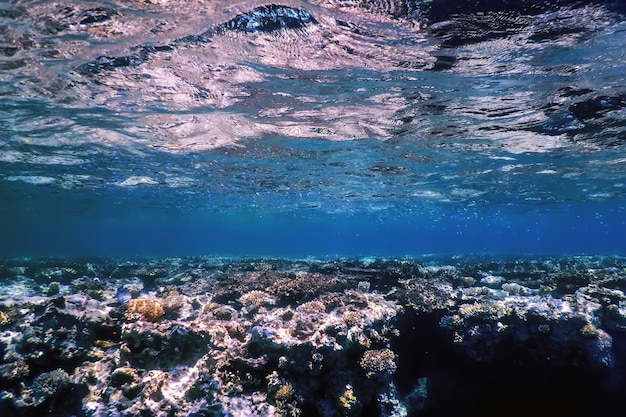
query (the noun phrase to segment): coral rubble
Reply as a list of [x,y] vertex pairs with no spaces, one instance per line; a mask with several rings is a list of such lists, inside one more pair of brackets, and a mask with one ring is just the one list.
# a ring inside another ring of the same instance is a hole
[[0,416],[74,416],[395,416],[444,415],[459,412],[489,411],[488,405],[527,395],[526,410],[532,410],[533,400],[546,399],[541,391],[551,386],[551,401],[560,401],[570,394],[588,395],[569,411],[569,415],[584,415],[593,402],[596,411],[620,405],[618,381],[625,376],[623,361],[626,324],[626,260],[619,258],[575,258],[531,260],[444,259],[434,260],[355,260],[317,261],[194,259],[169,259],[144,261],[20,259],[0,260]]

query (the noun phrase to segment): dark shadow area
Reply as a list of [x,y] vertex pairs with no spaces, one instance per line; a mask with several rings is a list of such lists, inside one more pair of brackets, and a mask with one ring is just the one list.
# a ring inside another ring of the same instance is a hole
[[620,337],[615,340],[616,368],[601,370],[575,366],[567,367],[551,365],[549,357],[540,362],[533,356],[525,353],[523,347],[502,343],[493,361],[479,362],[467,357],[450,342],[451,335],[439,328],[436,315],[418,315],[413,311],[409,311],[399,319],[400,336],[393,342],[393,349],[398,355],[398,368],[395,377],[400,396],[411,407],[410,399],[418,386],[418,378],[427,378],[426,397],[416,410],[415,404],[409,411],[409,416],[496,415],[506,410],[506,415],[535,415],[550,410],[558,410],[559,415],[578,416],[607,415],[614,410],[623,409],[626,404],[623,394],[624,358],[626,354],[626,337]]

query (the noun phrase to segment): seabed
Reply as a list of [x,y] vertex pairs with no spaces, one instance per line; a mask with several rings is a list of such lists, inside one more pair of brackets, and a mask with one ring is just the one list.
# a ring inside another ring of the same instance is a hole
[[415,259],[309,260],[201,258],[141,259],[12,259],[0,261],[0,416],[436,416],[506,412],[508,416],[557,409],[559,415],[597,415],[626,406],[623,394],[626,351],[626,257],[585,257],[497,259],[477,256]]

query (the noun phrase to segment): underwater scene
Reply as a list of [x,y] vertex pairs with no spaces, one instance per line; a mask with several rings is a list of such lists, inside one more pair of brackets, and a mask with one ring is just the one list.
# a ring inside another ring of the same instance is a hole
[[248,417],[392,417],[554,414],[572,416],[604,416],[626,407],[626,5],[622,0],[287,0],[278,2],[223,0],[141,0],[75,1],[1,0],[0,5],[0,417]]

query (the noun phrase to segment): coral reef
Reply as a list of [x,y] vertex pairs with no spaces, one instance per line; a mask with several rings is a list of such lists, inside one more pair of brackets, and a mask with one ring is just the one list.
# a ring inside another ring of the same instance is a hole
[[[626,260],[619,258],[578,258],[500,261],[450,259],[428,264],[406,260],[319,261],[231,260],[203,258],[125,262],[77,260],[56,265],[54,260],[0,260],[0,415],[5,416],[76,415],[91,416],[240,416],[408,416],[484,409],[490,389],[505,398],[510,391],[525,391],[530,403],[548,385],[561,387],[554,394],[554,402],[574,391],[605,400],[606,408],[616,406],[613,383],[624,376],[622,343],[626,338]],[[526,382],[540,374],[547,385]]]

